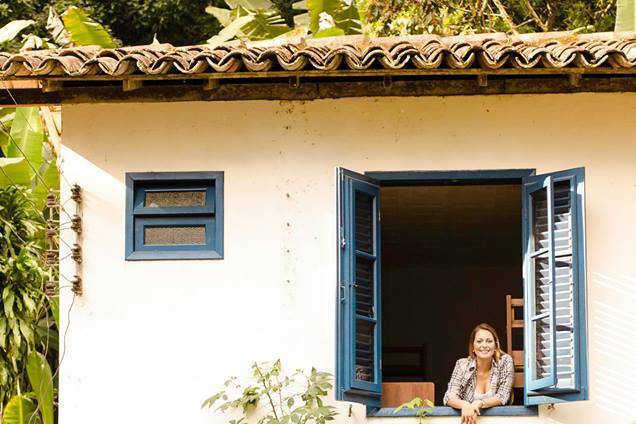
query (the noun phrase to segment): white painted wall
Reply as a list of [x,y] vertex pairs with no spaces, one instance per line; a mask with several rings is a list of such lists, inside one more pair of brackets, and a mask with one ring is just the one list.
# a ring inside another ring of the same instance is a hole
[[[63,172],[68,182],[79,182],[83,189],[83,267],[84,295],[72,301],[68,289],[62,289],[62,328],[67,329],[60,383],[60,424],[151,422],[155,424],[224,422],[223,417],[199,409],[202,400],[219,388],[227,375],[245,375],[251,361],[281,358],[289,368],[314,366],[333,372],[335,363],[335,204],[334,167],[343,166],[356,171],[535,168],[539,173],[581,166],[586,166],[589,318],[591,400],[542,410],[540,418],[480,418],[479,423],[632,423],[636,418],[636,393],[632,387],[636,377],[633,354],[636,349],[636,264],[633,247],[636,243],[636,145],[635,94],[565,94],[435,98],[367,98],[295,102],[262,101],[203,103],[78,105],[63,107],[64,129]],[[225,171],[225,259],[213,261],[124,261],[125,171]],[[364,423],[364,409],[355,407],[351,418],[343,414],[337,422]],[[430,424],[458,422],[458,418],[430,418]],[[71,263],[63,262],[62,273],[72,274]],[[396,420],[376,418],[368,421],[385,424]]]

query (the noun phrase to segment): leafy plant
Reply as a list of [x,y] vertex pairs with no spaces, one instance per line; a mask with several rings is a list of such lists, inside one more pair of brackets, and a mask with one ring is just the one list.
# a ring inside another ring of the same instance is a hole
[[433,408],[434,406],[430,400],[426,399],[424,400],[419,397],[416,397],[411,400],[402,404],[395,409],[393,413],[397,413],[403,409],[409,409],[414,411],[415,415],[418,419],[418,422],[421,424],[426,416],[430,411],[430,410],[426,408]]
[[40,338],[37,331],[38,322],[48,314],[48,302],[42,290],[43,283],[51,275],[41,262],[42,245],[40,235],[45,230],[41,212],[35,208],[30,198],[30,191],[21,186],[11,186],[0,190],[0,226],[3,230],[0,234],[0,295],[2,299],[2,307],[0,309],[0,399],[3,403],[15,394],[20,394],[17,387],[28,387],[25,370],[27,365],[27,355],[37,349],[46,352],[49,340]]
[[22,107],[18,108],[6,108],[0,109],[0,149],[4,157],[0,157],[0,187],[16,184],[32,188],[32,200],[41,210],[43,206],[46,193],[49,189],[59,189],[59,176],[56,164],[56,155],[48,141],[43,127],[39,109],[35,107]]
[[6,46],[6,44],[10,42],[16,38],[18,34],[26,28],[34,24],[34,20],[14,20],[4,25],[0,30],[0,49],[4,49]]
[[43,424],[54,424],[54,406],[53,402],[54,392],[54,384],[51,369],[44,355],[36,351],[32,351],[28,356],[27,363],[27,374],[39,406]]
[[471,34],[489,32],[507,32],[512,34],[534,32],[573,30],[583,32],[610,31],[614,24],[614,12],[616,0],[487,0],[360,0],[365,32],[372,36],[397,36],[426,33],[444,35]]
[[213,6],[206,7],[206,12],[212,14],[220,23],[224,28],[218,35],[214,36],[207,40],[208,44],[217,44],[235,38],[258,40],[273,38],[281,35],[291,30],[286,24],[282,17],[278,14],[269,0],[225,0],[230,9],[226,9]]
[[301,370],[297,370],[290,375],[284,375],[280,359],[272,363],[254,363],[251,368],[252,372],[252,381],[246,384],[239,384],[233,376],[225,382],[225,389],[215,394],[203,402],[202,408],[211,408],[216,405],[215,410],[223,412],[237,412],[241,418],[228,420],[230,424],[240,424],[247,421],[251,416],[258,416],[257,424],[304,424],[308,423],[323,424],[334,419],[337,414],[334,407],[325,405],[323,399],[332,387],[331,382],[332,378],[331,374],[318,371],[313,367],[308,375]]
[[310,33],[313,38],[361,33],[360,15],[354,0],[302,0],[295,3],[293,7],[299,14],[294,17],[294,28],[288,26],[273,4],[268,0],[225,0],[230,9],[209,6],[205,11],[216,17],[224,29],[217,35],[208,40],[208,44],[215,45],[234,38],[250,40],[259,40],[298,35],[306,36]]
[[71,40],[74,45],[97,45],[104,48],[115,48],[115,43],[110,34],[105,30],[103,26],[92,19],[82,10],[74,6],[70,6],[62,15],[64,26],[69,35]]
[[3,412],[2,421],[5,424],[40,424],[41,420],[37,414],[35,403],[28,397],[24,395],[15,395],[8,403]]

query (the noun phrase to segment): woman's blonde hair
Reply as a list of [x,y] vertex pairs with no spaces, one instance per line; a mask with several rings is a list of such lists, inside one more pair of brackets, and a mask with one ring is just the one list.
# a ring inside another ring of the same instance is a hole
[[485,330],[489,332],[493,335],[494,340],[496,349],[494,354],[494,358],[498,361],[500,360],[501,356],[506,353],[500,349],[500,343],[498,335],[496,331],[493,327],[488,324],[484,323],[480,323],[473,329],[470,335],[467,349],[469,358],[475,358],[474,347],[474,342],[476,334],[479,330]]

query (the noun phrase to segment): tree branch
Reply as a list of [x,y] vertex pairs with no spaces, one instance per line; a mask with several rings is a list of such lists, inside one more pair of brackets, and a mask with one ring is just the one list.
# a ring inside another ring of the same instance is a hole
[[543,30],[541,31],[547,32],[548,30],[548,25],[541,20],[541,19],[531,4],[530,0],[524,0],[524,3],[530,14],[535,23]]
[[499,11],[503,19],[510,28],[513,34],[518,35],[519,33],[516,26],[509,15],[508,14],[504,6],[501,2],[500,0],[493,0],[493,2]]
[[258,364],[255,363],[255,368],[260,376],[262,381],[265,388],[265,392],[268,399],[272,408],[272,411],[275,417],[276,421],[278,421],[279,420],[275,405],[272,398],[270,394],[270,389],[265,380],[265,378],[258,365]]

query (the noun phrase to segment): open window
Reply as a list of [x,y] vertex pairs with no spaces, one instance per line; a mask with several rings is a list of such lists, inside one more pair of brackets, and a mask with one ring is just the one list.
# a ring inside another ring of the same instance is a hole
[[[373,409],[383,406],[382,385],[391,382],[433,382],[436,405],[440,405],[455,360],[466,355],[466,338],[471,328],[480,321],[491,322],[498,331],[505,351],[506,295],[524,299],[524,329],[514,342],[525,350],[524,387],[515,391],[515,408],[538,404],[587,399],[587,380],[583,168],[535,177],[530,170],[458,172],[375,172],[364,175],[338,168],[338,319],[336,387],[338,399],[364,403]],[[435,408],[442,413],[453,413],[447,408]],[[506,408],[494,408],[503,414]]]

